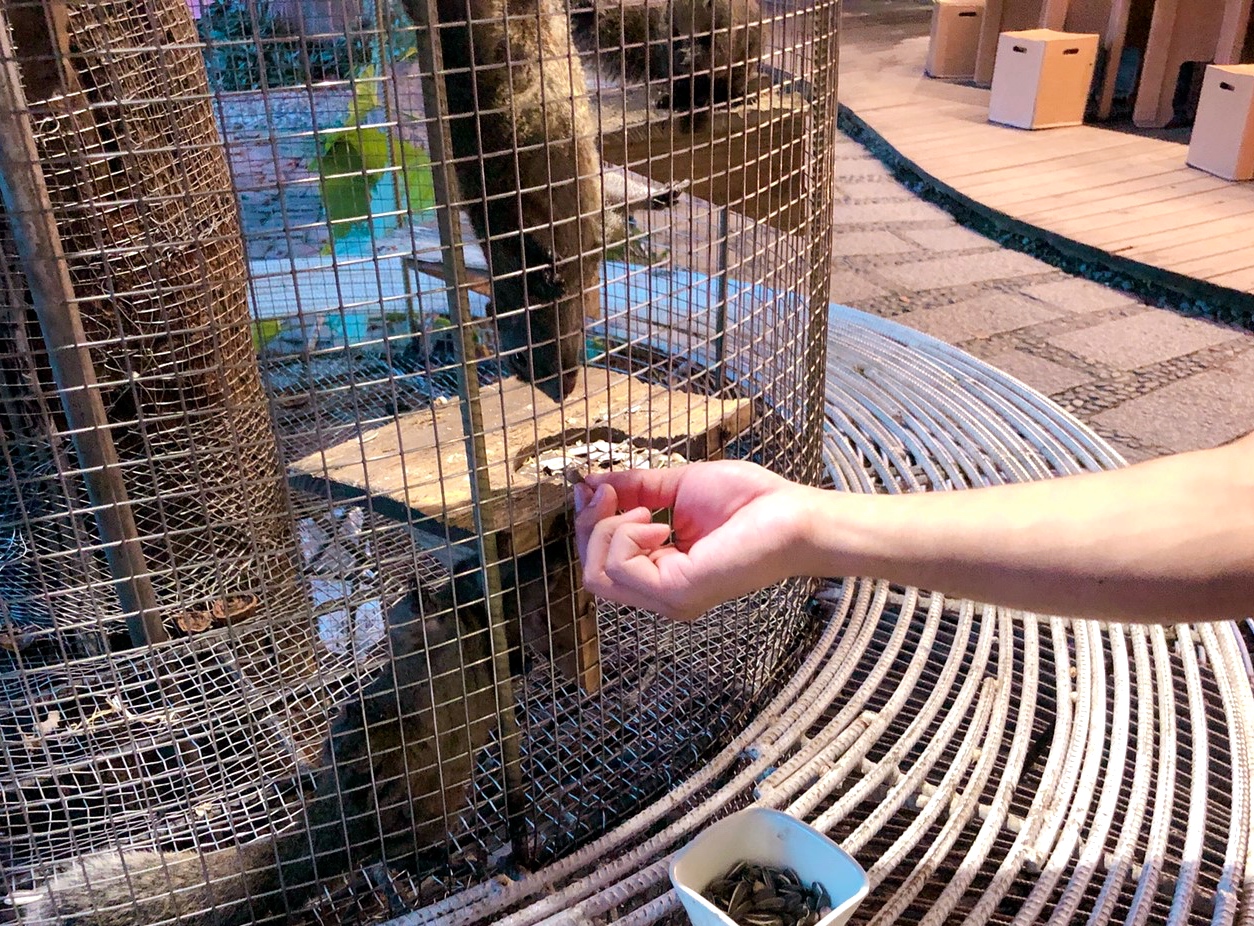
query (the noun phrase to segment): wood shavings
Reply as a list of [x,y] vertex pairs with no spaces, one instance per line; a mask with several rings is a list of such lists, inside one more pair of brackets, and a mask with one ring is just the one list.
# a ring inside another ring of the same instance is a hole
[[175,616],[175,624],[187,634],[201,633],[220,625],[225,625],[254,616],[259,606],[257,598],[251,595],[237,595],[219,599],[211,603],[208,609],[182,611]]

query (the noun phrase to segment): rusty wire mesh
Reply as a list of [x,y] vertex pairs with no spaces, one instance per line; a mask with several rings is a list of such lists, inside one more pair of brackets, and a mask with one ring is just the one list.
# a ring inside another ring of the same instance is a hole
[[[46,305],[23,284],[33,258],[19,247],[25,220],[6,223],[0,255],[4,491],[0,506],[1,859],[17,910],[28,919],[114,903],[128,920],[153,923],[177,913],[224,923],[307,903],[321,920],[376,919],[566,855],[672,786],[733,737],[789,673],[815,629],[804,582],[772,589],[688,627],[585,601],[571,556],[564,466],[665,466],[713,455],[756,459],[795,479],[818,480],[825,336],[836,3],[790,8],[731,2],[702,22],[704,3],[549,5],[485,14],[483,4],[148,0],[88,3],[25,0],[6,6],[27,126],[39,156],[8,171],[40,179],[73,290],[60,310],[80,317],[106,421],[89,434],[69,426],[47,340]],[[85,440],[112,447],[168,642],[131,640],[77,453]],[[476,45],[474,78],[459,57],[496,28],[515,30],[500,46]],[[624,48],[646,62],[642,73],[623,68]],[[93,891],[75,894],[85,857]]]

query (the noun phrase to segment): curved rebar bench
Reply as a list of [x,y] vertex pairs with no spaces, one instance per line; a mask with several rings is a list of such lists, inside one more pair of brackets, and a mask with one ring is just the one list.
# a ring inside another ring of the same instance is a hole
[[[667,880],[668,856],[713,819],[754,801],[789,811],[832,835],[868,869],[872,887],[855,920],[874,923],[1228,923],[1251,920],[1254,911],[1239,903],[1251,873],[1251,746],[1254,724],[1248,655],[1233,624],[1167,630],[1080,622],[1001,609],[873,581],[849,579],[821,591],[830,615],[817,645],[779,696],[725,750],[664,798],[580,851],[518,881],[492,880],[394,922],[401,923],[648,923],[683,916]],[[830,322],[825,451],[833,480],[849,491],[947,490],[1121,466],[1121,459],[1094,434],[1032,390],[942,342],[853,310],[834,308]]]

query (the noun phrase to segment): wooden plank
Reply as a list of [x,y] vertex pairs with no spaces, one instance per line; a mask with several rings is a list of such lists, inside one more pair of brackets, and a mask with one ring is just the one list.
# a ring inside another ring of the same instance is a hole
[[[1172,258],[1181,269],[1206,267],[1209,273],[1215,275],[1239,271],[1254,266],[1254,239],[1249,235],[1242,237],[1232,234],[1222,235],[1208,236],[1183,245],[1172,245],[1170,252]],[[1147,256],[1152,252],[1144,251]]]
[[[960,107],[947,108],[937,113],[937,120],[921,123],[918,119],[919,104],[915,103],[906,108],[899,114],[878,110],[862,116],[867,122],[892,133],[896,143],[922,147],[939,152],[964,150],[969,138],[982,128],[990,125],[987,121],[987,108],[977,111],[972,108]],[[1015,139],[1009,135],[1000,133],[995,136],[999,144],[1009,146]],[[846,96],[846,105],[856,109],[857,101]]]
[[1118,207],[1124,202],[1143,203],[1142,196],[1183,195],[1214,189],[1205,177],[1195,176],[1196,172],[1185,172],[1173,169],[1108,183],[1091,190],[1082,203],[1067,201],[1061,203],[1053,190],[1037,198],[1018,202],[1017,209],[1034,221],[1046,221],[1062,215],[1090,215]]
[[1198,270],[1205,268],[1206,276],[1216,276],[1254,269],[1254,242],[1248,234],[1244,238],[1228,235],[1197,242],[1178,251],[1173,248],[1173,254],[1179,258],[1179,267]]
[[[1254,247],[1254,208],[1222,218],[1209,217],[1207,221],[1173,227],[1168,223],[1162,223],[1150,233],[1128,238],[1128,251],[1149,255],[1171,254],[1173,259],[1196,256],[1215,251],[1233,240],[1244,240],[1248,247]],[[1235,260],[1233,266],[1241,266]]]
[[1185,62],[1196,61],[1211,62],[1214,58],[1224,17],[1223,5],[1217,2],[1196,3],[1177,0],[1156,0],[1133,116],[1135,124],[1141,127],[1161,128],[1169,123],[1173,115],[1173,100],[1180,68]]
[[[1034,172],[1040,179],[1039,183],[1018,185],[1002,180],[994,184],[973,180],[970,189],[982,196],[997,198],[999,202],[1015,204],[1017,208],[1030,209],[1034,203],[1052,200],[1051,205],[1057,207],[1065,201],[1068,206],[1075,206],[1077,201],[1101,198],[1108,187],[1127,179],[1128,172],[1111,163],[1122,152],[1116,151],[1106,154],[1108,160],[1084,158],[1071,159],[1072,163],[1052,162],[1036,165]],[[1175,194],[1170,189],[1172,181],[1193,179],[1178,168],[1178,161],[1163,158],[1156,163],[1147,162],[1138,166],[1157,181],[1149,187],[1150,203]],[[1129,202],[1137,201],[1137,194],[1129,192],[1124,194]]]
[[1214,283],[1244,292],[1254,292],[1254,271],[1248,270],[1243,270],[1237,272],[1222,274],[1214,277]]
[[[722,400],[664,388],[622,374],[588,368],[581,372],[579,386],[561,407],[516,377],[482,390],[487,469],[494,497],[482,505],[482,520],[487,530],[508,531],[516,524],[538,523],[567,509],[569,488],[560,477],[540,477],[519,468],[539,449],[545,450],[597,438],[647,440],[689,459],[705,459],[750,424],[751,407],[748,400]],[[462,531],[474,531],[475,524],[460,405],[452,401],[441,407],[400,415],[390,424],[296,461],[290,468],[294,475],[338,487],[337,497],[385,497],[425,519],[434,519]]]
[[[991,182],[993,176],[1002,172],[1017,173],[1021,180],[1026,174],[1035,172],[1037,167],[1060,166],[1074,157],[1090,156],[1094,153],[1105,153],[1116,152],[1128,143],[1127,137],[1107,132],[1099,133],[1098,137],[1085,138],[1085,133],[1070,133],[1066,140],[1076,146],[1076,153],[1060,149],[1054,142],[1043,142],[1038,145],[1021,145],[1007,151],[993,151],[988,161],[974,156],[974,152],[983,150],[979,148],[970,149],[964,165],[945,172],[948,179]],[[1084,155],[1079,151],[1087,151],[1090,155]]]
[[[918,133],[906,134],[898,128],[918,121],[921,107],[898,119],[884,119],[875,114],[864,120],[878,132],[891,133],[896,147],[920,158],[953,165],[968,174],[980,174],[1014,168],[1034,160],[1046,160],[1080,154],[1106,147],[1116,147],[1129,139],[1107,132],[1093,133],[1078,127],[1054,129],[1037,134],[981,121],[973,124],[963,120],[949,119],[950,132],[947,137]],[[977,150],[980,157],[972,157]]]
[[1069,202],[1055,208],[1039,208],[1049,204],[1043,201],[1035,208],[1018,204],[1013,207],[1016,213],[1032,223],[1052,226],[1089,220],[1097,220],[1104,216],[1125,215],[1140,216],[1141,210],[1153,208],[1157,204],[1171,202],[1173,209],[1187,209],[1191,197],[1201,191],[1185,189],[1173,195],[1170,190],[1163,192],[1151,188],[1138,194],[1128,194],[1104,200]]
[[[665,388],[611,371],[584,369],[577,390],[560,406],[515,377],[481,391],[486,461],[493,495],[481,507],[484,529],[498,534],[498,546],[510,556],[534,549],[555,530],[565,530],[570,491],[561,475],[543,476],[525,464],[538,453],[597,439],[617,442],[631,438],[634,446],[644,446],[696,460],[720,455],[725,444],[750,425],[753,404],[747,399],[723,400]],[[380,507],[412,511],[427,530],[440,523],[457,535],[477,529],[459,403],[399,416],[393,423],[297,461],[290,471],[302,485],[328,488],[333,497],[391,503]],[[544,628],[523,628],[524,635],[545,641],[557,670],[591,694],[601,687],[599,633],[591,598],[583,592],[578,563],[572,557],[570,581],[556,581]]]
[[[1086,153],[1056,155],[1051,152],[1041,152],[1045,156],[985,172],[951,172],[950,176],[956,179],[968,179],[968,189],[979,195],[995,195],[1004,191],[1029,197],[1044,189],[1051,189],[1059,193],[1068,194],[1079,189],[1100,187],[1095,177],[1109,172],[1115,176],[1123,175],[1114,165],[1123,159],[1136,154],[1140,149],[1140,145],[1126,137],[1122,144],[1100,145]],[[1025,177],[1030,173],[1033,183],[1024,183]]]
[[1207,235],[1207,229],[1218,228],[1231,219],[1243,220],[1254,215],[1254,202],[1243,198],[1234,200],[1213,194],[1197,195],[1181,200],[1172,200],[1072,221],[1062,221],[1059,226],[1107,238],[1111,229],[1119,229],[1114,234],[1123,235],[1129,243],[1139,243],[1162,237],[1172,240],[1178,245],[1197,239],[1197,229],[1203,237]]
[[1117,208],[1147,204],[1169,198],[1190,195],[1210,189],[1208,184],[1195,182],[1193,178],[1174,169],[1167,168],[1130,179],[1107,178],[1107,183],[1087,185],[1083,190],[1075,189],[1072,196],[1060,197],[1057,190],[1050,186],[1043,188],[1037,196],[1027,192],[1013,201],[1016,212],[1043,221],[1054,218],[1090,215]]

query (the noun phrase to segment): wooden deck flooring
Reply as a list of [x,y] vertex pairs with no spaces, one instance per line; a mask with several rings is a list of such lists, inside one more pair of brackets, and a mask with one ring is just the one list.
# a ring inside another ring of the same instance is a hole
[[901,159],[950,195],[1017,223],[1038,229],[1046,238],[1104,252],[1121,262],[1134,262],[1141,273],[1175,283],[1191,279],[1244,298],[1254,293],[1254,183],[1230,183],[1185,165],[1187,144],[1090,125],[1029,132],[987,122],[988,90],[923,77],[928,24],[921,20],[889,25],[861,25],[847,20],[842,40],[839,94],[842,105],[861,123],[894,149]]

